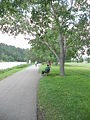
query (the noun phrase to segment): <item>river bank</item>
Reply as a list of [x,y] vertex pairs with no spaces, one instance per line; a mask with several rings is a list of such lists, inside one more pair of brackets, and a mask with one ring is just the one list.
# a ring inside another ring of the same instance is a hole
[[1,70],[0,71],[0,80],[4,79],[6,77],[11,75],[16,72],[21,70],[28,66],[28,64],[22,64],[14,67]]
[[0,62],[0,70],[3,69],[11,68],[18,65],[27,64],[26,62]]

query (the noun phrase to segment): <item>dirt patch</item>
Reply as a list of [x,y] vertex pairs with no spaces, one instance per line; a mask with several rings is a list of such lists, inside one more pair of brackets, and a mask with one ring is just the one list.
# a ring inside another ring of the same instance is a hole
[[45,120],[45,116],[43,111],[41,111],[39,106],[37,104],[37,120]]

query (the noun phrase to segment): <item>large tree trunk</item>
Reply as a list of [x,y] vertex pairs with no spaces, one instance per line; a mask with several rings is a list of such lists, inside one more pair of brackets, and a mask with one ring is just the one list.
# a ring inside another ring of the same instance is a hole
[[64,62],[65,64],[66,52],[66,37],[64,35]]
[[63,40],[62,35],[63,34],[59,33],[59,37],[60,49],[60,75],[63,76],[64,76],[65,72],[64,74],[64,51]]

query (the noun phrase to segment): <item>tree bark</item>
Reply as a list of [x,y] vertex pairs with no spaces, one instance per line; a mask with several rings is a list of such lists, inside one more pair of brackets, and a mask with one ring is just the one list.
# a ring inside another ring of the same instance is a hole
[[64,53],[63,40],[62,35],[63,34],[59,33],[59,37],[60,49],[60,75],[63,76],[64,76],[65,72],[64,71]]
[[66,37],[64,35],[64,62],[65,64],[66,52]]

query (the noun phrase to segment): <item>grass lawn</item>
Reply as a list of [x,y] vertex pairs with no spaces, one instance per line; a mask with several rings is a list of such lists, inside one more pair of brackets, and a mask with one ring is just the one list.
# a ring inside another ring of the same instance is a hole
[[[45,120],[90,120],[90,64],[82,64],[76,63],[78,64],[73,64],[67,63],[65,66],[65,71],[66,75],[63,77],[62,77],[58,75],[59,71],[59,66],[53,66],[51,67],[51,71],[49,75],[50,76],[45,76],[40,79],[38,89],[38,98],[37,96],[38,101],[38,105],[40,109],[43,113],[45,116]],[[45,66],[43,66],[42,65],[41,70],[45,68]]]
[[14,73],[23,69],[29,65],[27,64],[23,64],[25,65],[20,65],[10,68],[4,70],[0,70],[0,80],[1,80],[8,76],[13,74]]

